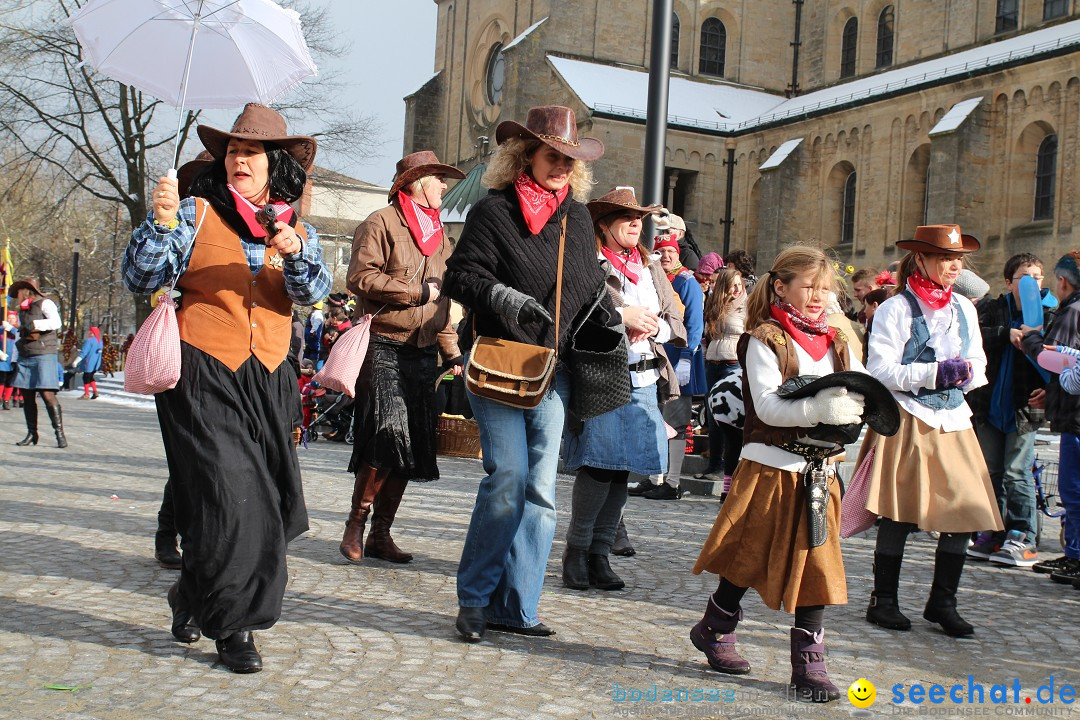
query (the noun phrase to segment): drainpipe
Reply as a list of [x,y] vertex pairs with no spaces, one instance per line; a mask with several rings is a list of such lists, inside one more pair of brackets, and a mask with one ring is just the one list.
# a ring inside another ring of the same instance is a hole
[[734,142],[729,139],[727,150],[727,158],[724,162],[727,168],[727,182],[725,202],[724,235],[723,242],[723,256],[726,257],[730,249],[731,231],[734,220],[732,216],[733,192],[734,168],[736,164]]
[[792,97],[797,96],[801,91],[799,84],[799,56],[801,44],[801,23],[804,0],[792,0],[796,8],[794,39],[791,45],[793,49],[792,77],[791,83],[787,90],[787,96]]
[[[667,117],[670,64],[673,0],[653,0],[653,9],[650,66],[649,75],[643,191],[643,205],[660,204],[664,201]],[[644,244],[651,249],[655,232],[655,226],[650,215],[645,218],[643,230]]]

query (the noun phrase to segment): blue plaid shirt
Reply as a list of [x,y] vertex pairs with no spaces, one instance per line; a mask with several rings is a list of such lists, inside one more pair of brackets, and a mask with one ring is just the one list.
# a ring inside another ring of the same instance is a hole
[[[181,202],[178,214],[179,225],[171,231],[155,223],[151,212],[143,223],[133,231],[131,241],[125,251],[122,266],[122,274],[125,285],[132,292],[144,294],[154,292],[170,283],[186,269],[193,249],[197,222],[195,199],[186,197]],[[317,233],[309,224],[303,223],[308,237],[301,252],[291,257],[283,257],[283,273],[287,295],[298,305],[312,305],[329,295],[332,285],[332,277],[323,260]],[[266,244],[262,241],[241,235],[240,239],[252,274],[257,274],[263,267]]]

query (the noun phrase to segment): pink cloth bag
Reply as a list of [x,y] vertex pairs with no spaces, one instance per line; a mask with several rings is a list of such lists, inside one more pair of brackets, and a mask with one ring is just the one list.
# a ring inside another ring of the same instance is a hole
[[840,534],[844,539],[865,531],[874,525],[878,516],[872,512],[866,509],[869,493],[870,482],[876,450],[876,446],[870,448],[847,486],[841,505],[841,523]]
[[[166,292],[162,293],[157,306],[139,329],[129,348],[124,367],[124,387],[127,392],[151,395],[173,389],[181,377],[181,346],[175,305],[171,293],[178,279],[178,275]],[[193,243],[205,219],[208,205],[204,202],[202,217],[195,228]]]
[[124,369],[124,389],[129,392],[150,395],[174,388],[181,377],[181,347],[175,305],[170,292],[161,295],[157,306],[140,328],[129,348]]
[[355,397],[355,389],[357,378],[366,357],[370,336],[370,323],[373,316],[368,314],[362,317],[335,342],[325,363],[312,379],[323,387],[345,393],[349,397]]

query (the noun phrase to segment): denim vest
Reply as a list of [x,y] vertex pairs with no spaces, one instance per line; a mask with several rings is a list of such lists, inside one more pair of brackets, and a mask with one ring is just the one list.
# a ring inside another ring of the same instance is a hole
[[[904,348],[901,365],[909,365],[915,363],[930,363],[937,362],[936,352],[929,344],[930,338],[927,321],[915,296],[908,288],[900,294],[908,302],[912,312],[911,336]],[[908,392],[915,400],[931,410],[950,410],[960,406],[964,401],[964,392],[959,388],[954,387],[940,390],[921,389],[917,392]],[[959,319],[959,330],[961,338],[961,355],[966,357],[970,343],[967,318],[957,300],[953,297],[951,304]]]

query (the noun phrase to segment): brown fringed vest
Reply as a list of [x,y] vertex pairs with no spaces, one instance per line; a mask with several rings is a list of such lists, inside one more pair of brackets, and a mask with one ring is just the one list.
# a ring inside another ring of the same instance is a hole
[[[751,337],[758,339],[777,355],[780,371],[785,382],[799,374],[799,364],[794,341],[775,321],[768,321],[740,337],[737,347],[738,358],[742,367],[746,368],[746,352]],[[745,370],[743,371],[742,388],[745,407],[744,444],[759,443],[770,445],[779,445],[796,441],[798,437],[806,434],[806,428],[777,428],[767,425],[759,419],[756,413]],[[841,330],[837,329],[831,349],[834,353],[834,372],[849,370],[847,337]]]
[[[271,259],[278,256],[277,250],[267,247],[262,269],[252,276],[240,238],[205,200],[197,200],[196,225],[205,214],[186,270],[176,285],[182,292],[181,307],[177,314],[180,336],[183,341],[214,357],[234,372],[252,355],[272,373],[288,354],[291,338],[292,301],[286,293],[283,270],[271,266]],[[302,224],[296,221],[295,230],[306,243],[307,237]]]

